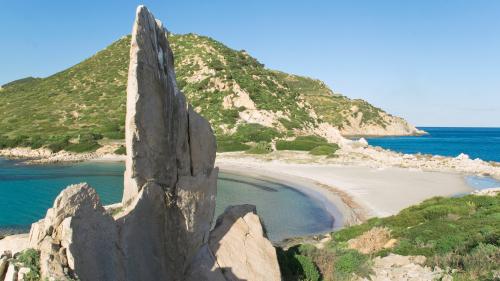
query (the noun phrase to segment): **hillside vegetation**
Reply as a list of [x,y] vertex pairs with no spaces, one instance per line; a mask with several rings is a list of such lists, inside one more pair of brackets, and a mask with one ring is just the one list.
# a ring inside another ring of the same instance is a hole
[[[406,256],[422,255],[426,257],[425,265],[435,268],[447,269],[454,280],[498,280],[500,273],[500,194],[495,197],[470,195],[459,198],[446,198],[438,197],[427,200],[420,204],[403,210],[397,215],[385,218],[374,218],[363,224],[346,228],[332,234],[332,240],[321,250],[310,244],[299,245],[284,251],[279,249],[280,264],[286,280],[355,280],[355,276],[366,277],[373,273],[371,268],[374,258],[395,254]],[[376,247],[376,237],[362,240],[354,247],[354,240],[374,231],[387,234],[381,245],[390,239],[395,239],[391,247]]]
[[[338,128],[351,127],[353,122],[384,128],[388,123],[385,112],[361,100],[352,100],[334,93],[321,81],[270,70],[244,51],[236,51],[210,38],[193,34],[181,35],[171,35],[169,39],[174,53],[178,84],[194,108],[210,121],[220,143],[220,151],[248,149],[248,142],[267,142],[298,136],[311,134],[320,123],[326,122]],[[46,78],[25,78],[3,85],[0,89],[0,148],[22,146],[40,147],[47,146],[55,151],[63,149],[78,152],[98,149],[101,139],[124,139],[124,129],[126,89],[130,36],[122,38],[83,62]]]

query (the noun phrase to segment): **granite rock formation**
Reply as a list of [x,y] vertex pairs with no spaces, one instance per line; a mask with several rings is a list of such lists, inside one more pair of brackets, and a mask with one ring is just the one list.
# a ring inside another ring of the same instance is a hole
[[216,146],[215,138],[209,123],[188,106],[184,96],[177,88],[172,54],[167,37],[167,31],[144,6],[140,6],[137,10],[132,36],[127,93],[126,144],[127,155],[122,204],[113,215],[103,207],[95,190],[86,184],[73,185],[67,188],[56,198],[53,208],[48,210],[46,217],[33,225],[30,234],[29,245],[41,251],[41,269],[42,279],[55,280],[72,278],[84,280],[280,280],[280,273],[274,248],[267,239],[254,207],[247,205],[230,207],[218,220],[214,229],[210,231],[214,215],[218,170],[214,165]]

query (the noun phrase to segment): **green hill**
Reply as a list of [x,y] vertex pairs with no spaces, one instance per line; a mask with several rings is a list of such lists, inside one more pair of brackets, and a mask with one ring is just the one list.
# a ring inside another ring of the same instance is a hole
[[[244,51],[236,51],[208,37],[189,34],[185,35],[171,35],[169,39],[174,53],[178,85],[195,109],[210,121],[221,144],[243,148],[243,143],[251,141],[269,141],[274,139],[300,135],[309,135],[322,122],[326,122],[340,129],[353,127],[353,119],[358,123],[354,127],[374,126],[383,130],[390,124],[393,117],[361,100],[352,100],[334,93],[321,81],[270,70]],[[123,139],[127,76],[130,36],[122,38],[83,62],[46,78],[26,78],[3,85],[0,89],[0,147],[30,146],[35,148],[50,144],[53,150],[63,149],[81,151],[96,149],[100,138]]]

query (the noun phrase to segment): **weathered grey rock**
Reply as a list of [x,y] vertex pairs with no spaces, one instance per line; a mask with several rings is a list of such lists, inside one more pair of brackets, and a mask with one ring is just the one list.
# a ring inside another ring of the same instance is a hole
[[[208,122],[187,106],[185,98],[176,85],[172,52],[169,46],[166,29],[145,7],[139,6],[132,34],[127,95],[126,140],[127,155],[124,179],[124,193],[119,213],[112,218],[101,204],[95,191],[86,184],[70,186],[56,198],[53,208],[49,209],[45,218],[33,225],[29,237],[29,245],[41,251],[41,278],[64,279],[70,277],[82,280],[122,280],[126,281],[173,280],[236,280],[234,276],[247,280],[278,280],[277,261],[274,249],[263,233],[259,218],[255,214],[255,207],[244,207],[229,209],[221,219],[214,231],[210,233],[214,214],[218,171],[214,166],[216,146],[215,137]],[[256,260],[244,263],[245,258]],[[207,278],[192,279],[202,275]],[[235,271],[233,278],[229,273]]]
[[120,231],[120,243],[125,266],[127,280],[174,280],[169,278],[167,259],[168,254],[166,250],[168,241],[165,240],[165,224],[166,204],[162,187],[153,182],[146,184],[141,190],[138,197],[132,204],[130,211],[124,216],[117,220]]
[[30,268],[25,267],[21,267],[18,272],[18,277],[17,281],[24,281],[27,274],[31,271]]
[[3,278],[6,273],[8,266],[9,262],[8,261],[8,257],[6,256],[2,256],[0,259],[0,280],[3,280]]
[[14,264],[10,262],[6,273],[4,279],[4,281],[17,281],[17,271]]
[[[126,162],[124,203],[136,196],[146,182],[153,181],[167,189],[173,189],[177,178],[178,143],[185,142],[187,131],[180,133],[180,129],[187,127],[186,110],[187,106],[184,98],[177,88],[173,64],[173,56],[167,40],[167,30],[153,16],[145,7],[138,7],[132,35],[127,93],[126,140],[127,157]],[[187,168],[189,164],[185,163],[188,159],[183,153],[179,153],[180,162]]]
[[209,245],[208,249],[203,249],[198,255],[191,266],[188,276],[190,280],[220,280],[220,272],[224,276],[224,280],[239,281],[237,280],[275,280],[280,281],[281,277],[275,249],[266,237],[260,220],[256,213],[256,209],[254,205],[229,206],[225,211],[218,219],[215,227],[210,234]]
[[86,184],[68,186],[56,199],[53,208],[49,209],[44,220],[35,224],[32,228],[31,237],[39,237],[33,241],[41,239],[36,248],[40,250],[41,260],[41,269],[42,277],[49,277],[64,278],[68,272],[77,274],[81,280],[110,280],[116,277],[122,277],[123,272],[118,250],[118,230],[112,217],[106,213],[96,192]]
[[18,234],[14,235],[8,236],[1,240],[0,241],[0,255],[1,255],[5,252],[10,252],[11,255],[14,255],[22,251],[27,248],[28,244],[28,235],[26,234]]
[[193,110],[189,106],[189,128],[190,144],[192,164],[192,174],[196,175],[200,174],[209,175],[212,170],[216,155],[216,142],[215,137],[208,122]]

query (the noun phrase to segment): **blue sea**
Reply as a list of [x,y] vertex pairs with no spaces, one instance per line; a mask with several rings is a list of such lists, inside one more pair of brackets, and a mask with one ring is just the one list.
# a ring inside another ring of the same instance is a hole
[[[45,216],[46,212],[62,189],[71,184],[86,182],[96,189],[104,205],[121,201],[123,190],[123,181],[124,163],[107,163],[91,162],[71,164],[43,165],[23,165],[18,161],[8,160],[0,158],[0,231],[27,231],[32,223]],[[218,192],[216,208],[216,216],[222,213],[225,208],[230,205],[247,203],[256,205],[258,213],[263,220],[269,236],[272,241],[279,241],[286,238],[326,232],[332,230],[334,219],[326,210],[321,203],[288,186],[260,179],[224,173],[219,173]]]
[[370,145],[378,146],[399,152],[413,154],[417,153],[456,157],[461,153],[469,155],[471,159],[479,158],[486,161],[493,161],[500,162],[500,128],[470,128],[448,127],[419,127],[419,129],[425,130],[429,134],[422,136],[394,137],[368,138],[367,140]]

